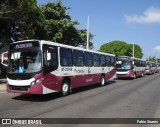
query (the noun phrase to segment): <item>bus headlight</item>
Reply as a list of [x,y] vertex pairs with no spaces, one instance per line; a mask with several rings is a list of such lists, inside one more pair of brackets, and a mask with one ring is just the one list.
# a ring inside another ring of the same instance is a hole
[[35,82],[35,84],[37,84],[41,82],[42,81],[41,77],[39,80],[38,78]]
[[42,78],[32,81],[30,85],[31,87],[41,82],[42,80]]
[[36,80],[32,81],[30,85],[31,87],[35,85],[35,81]]

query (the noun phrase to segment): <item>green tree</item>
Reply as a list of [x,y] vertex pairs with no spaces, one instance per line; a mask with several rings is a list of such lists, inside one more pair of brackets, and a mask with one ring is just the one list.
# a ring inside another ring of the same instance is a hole
[[123,56],[127,54],[129,47],[127,43],[123,41],[114,41],[104,44],[100,47],[100,51],[103,52],[107,53],[114,54],[117,56]]
[[45,25],[45,19],[43,15],[42,15],[40,10],[38,6],[37,7],[37,3],[36,0],[19,0],[20,4],[19,2],[19,10],[21,11],[21,15],[23,15],[21,19],[19,20],[18,21],[18,25],[20,29],[20,30],[22,33],[22,38],[25,39],[45,39],[46,37],[46,35],[45,30],[46,32]]
[[[77,21],[72,21],[71,16],[66,12],[71,8],[63,6],[62,2],[60,1],[58,1],[54,3],[50,3],[50,2],[46,4],[41,6],[41,11],[42,13],[45,17],[46,23],[45,21],[46,26],[47,40],[68,45],[76,46],[80,46],[85,47],[86,39],[86,34],[87,34],[86,30],[78,30],[76,27],[76,25],[79,25],[79,22]],[[90,48],[94,47],[93,46],[93,44],[91,41],[90,43]],[[91,40],[93,36],[91,33],[90,36],[90,40]]]
[[[78,30],[76,26],[76,25],[80,25],[78,21],[72,21],[71,16],[67,13],[68,7],[63,6],[62,2],[58,1],[53,3],[48,3],[39,7],[38,8],[36,0],[1,0],[0,3],[0,43],[3,45],[7,45],[15,41],[23,39],[41,39],[48,40],[52,41],[69,45],[76,46],[86,47],[86,37],[87,31],[85,30]],[[93,44],[91,41],[93,37],[93,36],[90,32],[90,48],[93,48]]]
[[1,45],[5,45],[11,42],[11,36],[12,36],[11,32],[11,28],[14,28],[15,24],[14,20],[14,16],[16,16],[15,13],[15,9],[13,8],[16,8],[17,2],[16,0],[1,0],[0,3],[0,43]]
[[146,61],[150,61],[155,62],[157,61],[157,63],[160,63],[160,58],[156,58],[154,55],[154,57],[148,56],[150,57],[146,59]]
[[[132,49],[133,45],[134,44],[129,44],[123,41],[114,41],[104,44],[100,47],[100,51],[102,52],[114,54],[117,56],[131,56],[132,58],[133,54],[132,50],[133,51]],[[139,45],[135,44],[135,54],[134,54],[136,58],[142,58],[143,56],[142,50]]]
[[44,19],[43,14],[42,16],[40,10],[37,6],[37,4],[36,0],[2,0],[0,3],[0,25],[1,23],[0,30],[0,40],[1,44],[6,45],[20,39],[33,39],[31,38],[37,39],[41,39],[45,38],[45,34]]
[[[134,55],[136,58],[140,58],[140,60],[143,56],[142,49],[139,45],[135,44],[134,45]],[[133,44],[129,44],[129,49],[128,53],[129,51],[131,55],[129,56],[133,56]]]
[[[86,48],[87,46],[87,30],[85,29],[81,30],[78,30],[78,35],[76,43],[77,41],[77,45],[75,46],[81,46],[79,47]],[[93,43],[92,40],[95,35],[94,35],[90,33],[89,34],[89,48],[91,49],[95,48],[93,47]]]

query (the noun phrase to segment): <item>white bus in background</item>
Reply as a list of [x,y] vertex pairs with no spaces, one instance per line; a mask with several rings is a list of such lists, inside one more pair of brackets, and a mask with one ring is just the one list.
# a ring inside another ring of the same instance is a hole
[[146,61],[141,59],[129,57],[130,56],[119,56],[121,57],[117,57],[116,60],[116,74],[117,78],[134,78],[142,76],[143,77],[146,72],[145,68],[146,62]]
[[106,81],[112,79],[115,75],[116,70],[115,65],[115,55],[103,53],[99,52],[66,45],[41,40],[24,40],[11,44],[9,48],[9,63],[7,73],[7,91],[12,93],[33,94],[46,94],[56,92],[60,92],[62,96],[68,95],[71,90],[75,88],[95,84],[99,84],[104,87]]

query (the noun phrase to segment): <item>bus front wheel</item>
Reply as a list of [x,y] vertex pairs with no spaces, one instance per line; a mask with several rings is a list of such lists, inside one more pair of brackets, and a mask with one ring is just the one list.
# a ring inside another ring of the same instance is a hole
[[138,78],[136,77],[136,73],[134,73],[133,78],[134,79]]
[[105,79],[104,75],[102,75],[100,81],[100,86],[104,86],[105,84]]
[[143,71],[141,77],[144,77],[144,73]]
[[61,88],[61,96],[67,96],[70,92],[70,83],[66,80],[65,79],[62,83]]

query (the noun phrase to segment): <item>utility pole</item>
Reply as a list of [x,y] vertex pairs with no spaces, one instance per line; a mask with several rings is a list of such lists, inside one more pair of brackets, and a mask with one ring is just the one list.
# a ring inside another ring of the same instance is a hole
[[87,47],[85,48],[89,49],[89,17],[88,15],[87,26]]
[[134,57],[134,41],[133,43],[133,59]]

